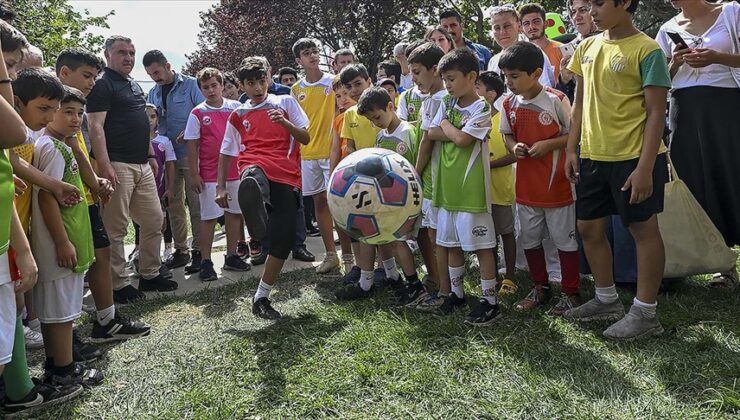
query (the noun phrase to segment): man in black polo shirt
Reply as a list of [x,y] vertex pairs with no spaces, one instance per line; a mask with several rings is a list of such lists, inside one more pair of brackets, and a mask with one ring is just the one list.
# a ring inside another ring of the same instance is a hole
[[[156,171],[156,162],[149,138],[149,123],[145,109],[146,101],[141,87],[129,77],[135,62],[135,48],[130,38],[115,35],[105,41],[105,55],[107,66],[87,98],[87,111],[93,156],[96,161],[99,175],[108,179],[113,183],[115,190],[103,211],[103,220],[111,242],[111,265],[114,294],[117,302],[130,302],[144,297],[142,291],[167,291],[176,289],[178,285],[175,281],[165,279],[160,274],[160,259],[161,231],[163,216],[158,197],[153,171]],[[141,228],[139,251],[141,280],[138,289],[131,284],[125,271],[125,255],[123,241],[127,233],[129,215]]]

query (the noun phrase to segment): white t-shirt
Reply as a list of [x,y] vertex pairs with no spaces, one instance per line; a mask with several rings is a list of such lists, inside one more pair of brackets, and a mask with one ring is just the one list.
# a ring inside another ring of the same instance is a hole
[[[542,74],[539,79],[540,84],[546,87],[550,87],[555,88],[557,84],[554,74],[554,68],[546,54],[541,49],[544,59],[544,66]],[[502,75],[501,69],[499,67],[499,61],[501,57],[502,51],[491,58],[488,64],[487,70],[496,72],[497,74]]]
[[[667,58],[671,58],[675,45],[666,32],[674,32],[679,34],[690,48],[708,48],[723,53],[732,53],[733,49],[729,29],[725,23],[727,17],[733,16],[737,17],[736,27],[740,29],[740,4],[733,2],[724,5],[721,13],[714,24],[704,33],[697,37],[679,28],[675,17],[671,19],[662,25],[656,39]],[[730,67],[719,64],[714,64],[701,68],[693,68],[684,63],[678,70],[672,81],[673,88],[678,89],[696,86],[708,86],[724,88],[737,88],[738,86],[731,73]]]
[[400,87],[401,87],[405,90],[407,90],[413,88],[414,86],[411,73],[409,73],[405,75],[402,74],[400,80]]

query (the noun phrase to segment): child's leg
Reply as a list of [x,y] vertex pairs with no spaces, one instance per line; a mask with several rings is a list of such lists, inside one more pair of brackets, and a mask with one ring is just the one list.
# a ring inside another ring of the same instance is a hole
[[[96,261],[92,265],[88,271],[89,287],[92,294],[96,309],[99,312],[107,310],[114,307],[112,283],[110,263],[110,246],[95,249],[95,255]],[[112,319],[114,315],[112,312],[109,317]],[[101,326],[108,324],[101,322]]]
[[7,253],[3,253],[0,257],[0,279],[3,283],[0,287],[0,373],[13,361],[14,349],[17,346],[14,341],[19,340],[19,346],[25,350],[25,341],[22,326],[19,338],[17,329],[18,321],[15,293],[15,283],[11,281],[9,262],[9,257]]
[[323,243],[327,253],[335,253],[336,249],[333,236],[333,221],[329,209],[327,199],[325,193],[320,193],[312,196],[314,203],[316,220],[317,220]]
[[424,264],[425,264],[428,275],[431,280],[432,284],[437,284],[438,288],[439,274],[435,253],[435,243],[430,239],[430,235],[427,228],[421,228],[417,240]]
[[515,278],[516,262],[516,242],[514,233],[510,233],[501,235],[501,241],[503,245],[504,261],[505,259],[506,269],[505,278],[512,280]]
[[58,323],[42,323],[41,326],[45,344],[45,351],[47,359],[53,360],[53,367],[65,367],[69,365],[73,362],[72,347],[72,321]]
[[578,295],[580,286],[580,261],[575,229],[575,204],[562,207],[545,209],[545,213],[546,221],[552,244],[557,248],[561,275],[561,289],[564,294],[573,296]]
[[637,263],[638,277],[636,298],[641,302],[647,304],[654,304],[656,301],[661,282],[665,264],[665,250],[657,219],[655,215],[646,221],[642,222],[634,222],[630,224],[629,229],[635,240],[637,251]]
[[413,254],[407,243],[404,241],[397,241],[395,244],[395,250],[401,266],[404,276],[408,283],[412,283],[418,281],[418,277]]
[[611,220],[607,217],[591,220],[578,220],[577,225],[583,244],[584,252],[592,272],[593,277],[596,288],[610,288],[614,286],[612,266],[613,265],[611,248],[606,233],[606,224]]
[[373,284],[373,272],[376,256],[376,247],[374,246],[359,242],[359,251],[358,265],[361,270],[361,275],[359,284],[362,289],[366,291],[370,290]]
[[354,253],[350,236],[346,232],[340,228],[336,226],[336,231],[339,239],[342,255],[342,259],[344,266],[345,273],[348,273],[354,263]]
[[[542,240],[545,235],[546,225],[545,210],[541,208],[535,208],[519,204],[517,208],[521,228],[519,241],[521,242],[530,272],[530,276],[535,286],[539,288],[548,288],[548,274],[546,266],[546,261],[545,250],[542,245]],[[537,303],[543,303],[538,300]]]
[[429,228],[429,234],[430,240],[434,245],[435,253],[434,251],[438,277],[439,293],[444,296],[449,295],[451,289],[450,278],[448,269],[449,265],[448,251],[447,249],[436,244],[437,230]]
[[460,298],[464,297],[464,280],[465,270],[464,253],[460,247],[455,247],[453,248],[445,248],[447,255],[447,260],[450,283],[450,290],[456,294]]
[[242,238],[244,234],[242,226],[242,218],[240,214],[225,212],[226,239],[227,243],[227,253],[236,253],[238,241]]
[[19,314],[16,319],[15,331],[13,345],[12,358],[11,362],[6,365],[3,374],[3,378],[5,385],[5,390],[7,398],[14,401],[19,401],[28,395],[34,387],[34,385],[29,374],[25,344],[24,333],[21,314]]
[[202,260],[212,260],[212,247],[214,235],[215,226],[218,220],[214,218],[209,220],[201,220],[200,225],[199,239],[200,243],[200,249],[202,257]]
[[479,261],[480,266],[481,290],[481,297],[493,305],[497,303],[496,298],[497,271],[496,256],[493,248],[487,248],[475,251]]
[[32,289],[24,293],[24,298],[27,316],[28,323],[31,328],[37,331],[39,330],[40,324],[38,317],[34,308],[34,303]]

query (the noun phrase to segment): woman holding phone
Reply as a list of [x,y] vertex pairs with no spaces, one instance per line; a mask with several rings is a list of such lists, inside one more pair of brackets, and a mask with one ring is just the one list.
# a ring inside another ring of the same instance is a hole
[[[740,24],[740,4],[735,2],[715,3],[702,0],[671,0],[673,6],[681,12],[661,27],[656,39],[668,58],[673,87],[670,106],[669,125],[672,131],[671,156],[677,172],[723,236],[728,246],[740,245],[740,183],[738,175],[740,161],[740,40],[737,35]],[[716,273],[710,286],[733,288],[737,283],[737,272]]]

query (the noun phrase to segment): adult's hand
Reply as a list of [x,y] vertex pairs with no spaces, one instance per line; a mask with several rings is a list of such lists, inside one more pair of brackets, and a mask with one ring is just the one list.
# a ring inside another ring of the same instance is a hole
[[118,180],[117,175],[115,171],[110,162],[104,163],[98,162],[98,175],[103,178],[108,179],[111,183],[114,190],[118,184]]

